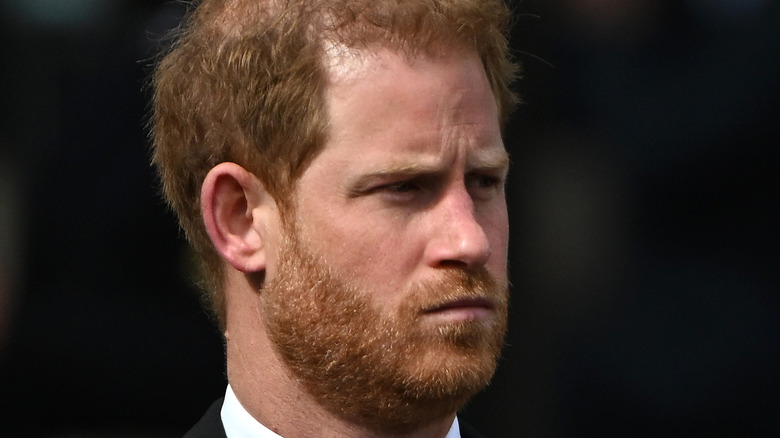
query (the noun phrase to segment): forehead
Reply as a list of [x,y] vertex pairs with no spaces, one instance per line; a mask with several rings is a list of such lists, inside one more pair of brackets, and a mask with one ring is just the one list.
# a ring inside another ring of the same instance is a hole
[[369,53],[337,49],[329,65],[329,80],[326,97],[329,119],[329,139],[323,152],[333,148],[351,146],[354,153],[394,154],[414,152],[424,155],[437,155],[454,153],[465,148],[472,154],[486,153],[490,150],[504,154],[498,123],[497,104],[476,51],[458,50],[410,57],[387,50],[374,51]]

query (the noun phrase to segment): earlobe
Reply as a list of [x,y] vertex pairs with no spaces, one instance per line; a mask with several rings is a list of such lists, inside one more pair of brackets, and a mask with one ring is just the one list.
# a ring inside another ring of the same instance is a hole
[[275,208],[274,199],[269,195],[260,181],[251,173],[237,164],[228,162],[219,164],[211,169],[204,180],[201,190],[201,210],[206,229],[216,249],[231,266],[240,271],[248,273],[262,271],[266,268],[267,249],[265,243],[265,232],[267,228],[263,222],[267,219],[263,209]]

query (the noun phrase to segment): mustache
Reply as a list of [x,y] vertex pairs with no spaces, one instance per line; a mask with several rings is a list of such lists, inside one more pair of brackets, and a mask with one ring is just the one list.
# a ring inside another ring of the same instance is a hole
[[405,308],[417,314],[448,307],[458,303],[482,306],[504,311],[508,304],[509,293],[509,282],[502,282],[484,268],[468,271],[460,269],[452,268],[442,272],[440,278],[417,283],[411,287]]

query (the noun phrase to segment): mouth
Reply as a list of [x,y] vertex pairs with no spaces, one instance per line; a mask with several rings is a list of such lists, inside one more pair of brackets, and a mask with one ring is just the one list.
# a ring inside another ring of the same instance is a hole
[[476,321],[490,319],[495,315],[497,306],[494,301],[486,297],[463,297],[432,306],[423,310],[423,316],[430,317],[450,322]]

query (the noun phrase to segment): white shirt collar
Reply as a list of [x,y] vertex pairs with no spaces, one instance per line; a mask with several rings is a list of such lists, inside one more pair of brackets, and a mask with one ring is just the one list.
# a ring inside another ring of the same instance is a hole
[[454,418],[453,424],[447,434],[445,438],[461,438],[459,425],[457,417]]
[[[248,413],[236,397],[230,385],[228,384],[221,412],[221,417],[227,438],[283,438],[263,425]],[[461,438],[458,420],[456,416],[450,429],[445,438]]]
[[227,438],[282,438],[263,425],[248,413],[236,397],[230,385],[228,384],[221,412],[221,417]]

